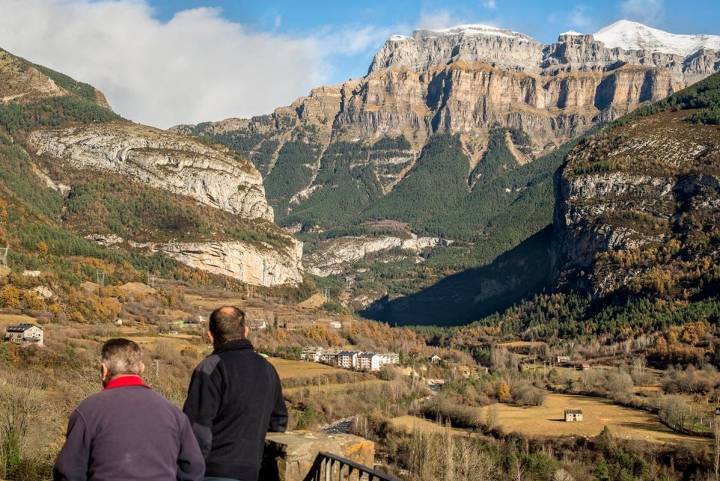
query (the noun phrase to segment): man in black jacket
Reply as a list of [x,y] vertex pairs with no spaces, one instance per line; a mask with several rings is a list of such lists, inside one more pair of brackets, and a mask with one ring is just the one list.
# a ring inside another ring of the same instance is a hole
[[273,366],[255,351],[247,336],[249,332],[243,311],[235,307],[227,306],[215,310],[210,317],[207,336],[214,347],[213,353],[199,364],[193,373],[184,410],[190,421],[206,461],[206,481],[222,479],[245,481],[257,481],[262,460],[264,441],[267,431],[280,432],[286,431],[288,418],[279,378]]

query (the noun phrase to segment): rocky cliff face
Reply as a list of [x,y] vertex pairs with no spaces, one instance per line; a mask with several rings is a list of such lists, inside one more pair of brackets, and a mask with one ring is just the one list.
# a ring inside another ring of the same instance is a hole
[[528,135],[533,157],[553,149],[598,123],[618,118],[646,102],[656,101],[720,69],[720,51],[710,49],[717,46],[715,37],[703,37],[688,47],[686,36],[667,34],[655,43],[633,44],[629,50],[605,45],[602,39],[612,44],[624,35],[647,35],[648,28],[631,22],[620,22],[598,32],[598,38],[588,34],[561,34],[556,44],[544,45],[523,34],[481,25],[472,25],[440,30],[418,30],[411,36],[392,36],[375,56],[367,76],[335,86],[314,89],[309,95],[269,115],[246,120],[234,119],[194,126],[179,126],[178,130],[211,135],[244,153],[256,164],[263,175],[271,175],[285,144],[297,141],[316,143],[318,147],[306,164],[314,173],[288,197],[321,185],[316,174],[322,168],[321,159],[329,144],[340,141],[371,142],[388,137],[404,136],[412,146],[403,167],[389,174],[366,160],[376,175],[387,178],[389,191],[410,172],[412,161],[431,136],[438,133],[458,133],[464,137],[471,157],[479,155],[487,146],[489,127],[496,126],[520,130]]
[[[49,204],[58,210],[46,213],[43,221],[52,223],[55,229],[65,229],[113,249],[162,253],[196,269],[235,278],[249,284],[267,286],[296,285],[302,281],[302,244],[273,224],[273,211],[266,200],[262,176],[250,161],[220,145],[201,142],[194,138],[125,121],[109,111],[105,97],[93,87],[0,50],[0,109],[13,115],[0,115],[0,141],[13,143],[18,151],[5,167],[25,171],[52,194],[39,194],[53,199]],[[20,174],[11,170],[0,177],[14,179]]]
[[230,277],[251,285],[265,286],[296,285],[302,282],[302,244],[288,237],[288,248],[281,251],[269,245],[256,245],[245,242],[223,242],[219,241],[203,242],[174,242],[163,244],[137,244],[136,247],[148,249],[154,252],[160,252],[188,266],[219,275]]
[[[479,25],[415,32],[410,36],[392,36],[375,56],[366,76],[335,86],[317,88],[291,105],[264,116],[177,127],[179,131],[209,136],[248,156],[263,175],[268,198],[282,224],[301,225],[304,233],[320,233],[310,244],[320,262],[333,258],[333,244],[324,242],[325,231],[351,229],[365,221],[390,220],[408,223],[412,231],[424,236],[446,235],[466,243],[469,255],[452,252],[444,262],[457,267],[456,257],[467,257],[483,265],[551,223],[552,192],[542,186],[558,164],[548,160],[548,154],[597,125],[622,117],[638,107],[659,100],[720,70],[720,37],[674,35],[630,22],[619,22],[593,34],[564,33],[553,44],[545,45],[521,33]],[[451,233],[433,203],[442,204],[449,216],[461,212],[456,225],[470,226],[478,235],[463,238]],[[634,234],[616,229],[607,243],[635,243]],[[454,138],[452,152],[437,145],[441,138]],[[447,202],[443,188],[464,193]],[[494,251],[475,255],[483,245],[495,245]]]
[[319,276],[327,276],[333,274],[339,274],[345,271],[352,263],[366,258],[373,254],[389,251],[395,249],[417,253],[425,249],[434,247],[442,244],[449,245],[452,241],[429,237],[419,237],[413,235],[409,238],[403,238],[391,236],[376,237],[358,236],[341,237],[323,242],[314,253],[306,257],[305,262],[309,272]]
[[666,280],[674,284],[681,284],[690,271],[705,262],[716,263],[719,255],[713,241],[720,227],[720,128],[715,125],[703,125],[692,120],[693,111],[681,110],[634,118],[607,130],[578,146],[568,157],[567,163],[558,177],[555,223],[560,265],[567,280],[600,296],[631,287],[638,291]]
[[191,138],[128,122],[113,123],[58,129],[33,131],[26,140],[37,156],[47,155],[64,161],[76,168],[120,173],[141,182],[181,195],[191,197],[202,203],[251,219],[273,220],[273,214],[265,199],[262,178],[252,164],[215,148],[209,147]]

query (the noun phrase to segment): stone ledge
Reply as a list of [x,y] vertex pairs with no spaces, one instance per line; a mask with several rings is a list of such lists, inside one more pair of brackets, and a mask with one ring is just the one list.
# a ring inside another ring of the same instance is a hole
[[346,458],[372,468],[374,464],[375,446],[373,442],[357,436],[346,434],[330,434],[301,431],[282,433],[269,433],[266,438],[263,466],[260,478],[263,481],[304,481],[315,461],[319,452],[325,452]]

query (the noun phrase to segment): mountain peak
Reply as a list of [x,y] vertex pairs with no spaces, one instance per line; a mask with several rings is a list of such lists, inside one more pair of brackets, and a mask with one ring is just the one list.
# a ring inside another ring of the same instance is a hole
[[687,56],[701,49],[720,50],[720,36],[716,35],[694,34],[690,35],[682,34],[674,34],[636,22],[623,19],[605,27],[595,33],[593,38],[604,43],[607,48],[619,48],[625,50],[644,50],[648,52],[680,55]]
[[425,37],[434,36],[453,36],[457,35],[468,36],[485,36],[504,37],[528,40],[533,40],[527,35],[507,29],[485,24],[464,24],[451,27],[432,29],[425,28],[414,31],[414,36],[421,36]]

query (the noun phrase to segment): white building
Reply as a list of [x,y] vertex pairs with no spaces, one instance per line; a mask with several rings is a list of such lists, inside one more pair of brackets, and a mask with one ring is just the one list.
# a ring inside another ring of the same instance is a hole
[[320,362],[323,353],[323,349],[319,347],[307,347],[303,349],[299,359],[314,362]]
[[340,351],[339,349],[334,348],[332,349],[324,349],[321,353],[320,358],[320,362],[328,364],[337,365],[337,357]]
[[18,344],[27,345],[33,344],[42,347],[44,344],[44,334],[42,328],[33,324],[21,323],[22,324],[11,325],[6,328],[5,339],[6,341],[10,341]]
[[356,369],[358,365],[358,353],[350,351],[343,351],[337,354],[336,362],[338,367],[341,367],[347,369]]
[[384,365],[388,364],[392,365],[396,365],[400,363],[400,358],[399,354],[395,353],[381,353],[383,354],[379,354],[380,358],[380,362],[381,366]]
[[381,364],[381,355],[375,353],[369,352],[363,352],[357,355],[357,364],[356,369],[361,370],[372,371],[376,371],[380,370]]

